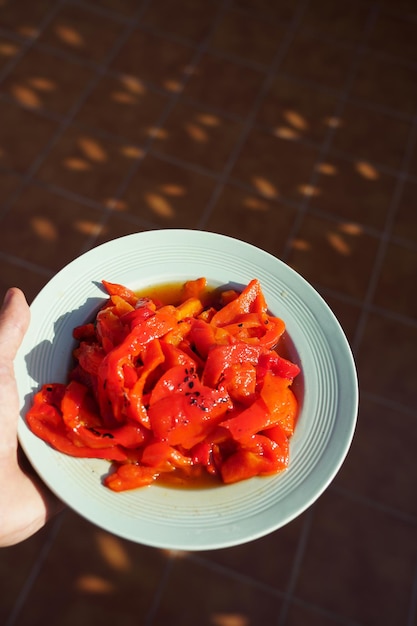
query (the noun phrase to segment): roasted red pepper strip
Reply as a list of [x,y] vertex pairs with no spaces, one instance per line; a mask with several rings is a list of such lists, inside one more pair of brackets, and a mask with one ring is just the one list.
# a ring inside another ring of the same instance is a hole
[[257,371],[255,365],[249,362],[234,364],[230,366],[225,370],[218,387],[226,390],[233,401],[241,404],[247,406],[253,403],[256,399]]
[[277,376],[289,379],[291,381],[300,373],[300,369],[298,365],[282,357],[275,352],[268,352],[260,355],[258,363],[258,376],[260,376],[262,371],[264,375],[269,369]]
[[202,300],[206,287],[205,278],[185,284],[178,306],[165,305],[147,298],[138,298],[129,288],[103,281],[110,297],[96,316],[95,324],[86,324],[74,329],[74,337],[80,342],[74,353],[76,362],[67,385],[47,385],[37,394],[28,416],[28,426],[38,435],[57,449],[73,456],[104,458],[117,463],[103,483],[115,492],[151,484],[160,474],[180,469],[178,480],[190,479],[203,471],[220,477],[227,483],[280,471],[288,465],[289,437],[293,434],[297,410],[297,402],[290,386],[300,370],[298,366],[271,351],[285,330],[284,321],[270,315],[258,280],[253,280],[239,293],[229,289],[215,305],[204,307]]
[[131,290],[125,286],[114,283],[104,280],[101,281],[106,290],[109,295],[111,296],[115,295],[120,297],[134,307],[138,300],[138,296]]
[[158,439],[166,441],[171,445],[177,445],[181,444],[184,448],[189,449],[204,438],[213,428],[228,409],[232,408],[232,404],[227,393],[202,385],[194,369],[183,366],[176,366],[166,372],[159,380],[155,386],[150,399],[149,415],[152,431]]
[[214,346],[209,352],[206,360],[202,378],[203,383],[211,387],[216,387],[221,379],[227,368],[239,364],[248,363],[256,365],[263,351],[262,346],[257,346],[249,345],[243,342],[227,345]]
[[69,436],[70,430],[66,428],[60,409],[56,405],[55,399],[51,401],[51,394],[56,391],[61,392],[62,386],[57,390],[53,389],[55,385],[46,385],[35,395],[33,403],[26,416],[27,422],[33,433],[48,443],[57,450],[71,456],[90,458],[100,458],[115,461],[126,461],[128,457],[126,453],[120,446],[116,446],[99,448],[93,448],[88,445],[82,445],[74,443]]
[[244,288],[237,298],[232,300],[217,312],[212,319],[211,322],[214,326],[223,326],[234,323],[237,317],[245,313],[250,313],[261,291],[259,280],[254,279]]
[[104,480],[104,484],[113,491],[119,492],[139,488],[151,484],[157,477],[159,472],[154,468],[142,466],[138,464],[129,462],[118,466],[116,470],[107,476]]
[[190,298],[200,298],[201,294],[203,293],[207,286],[207,281],[205,277],[201,277],[194,280],[186,281],[183,286],[182,293],[182,298],[184,301]]
[[150,422],[148,414],[143,402],[143,396],[145,385],[151,373],[155,371],[157,367],[164,363],[165,357],[159,339],[155,339],[147,343],[143,351],[143,364],[138,373],[138,377],[137,381],[132,388],[129,394],[129,400],[126,406],[126,415],[131,419],[137,422],[149,430]]
[[[100,365],[98,372],[98,392],[101,412],[109,421],[113,415],[115,422],[122,422],[126,413],[125,406],[129,403],[126,402],[123,366],[130,363],[137,357],[146,345],[154,339],[162,336],[174,327],[177,322],[174,307],[164,307],[155,312],[145,309],[141,310],[142,316],[141,323],[137,322],[122,343],[105,357]],[[113,411],[109,413],[109,403]]]
[[153,467],[161,471],[171,471],[176,468],[190,468],[192,464],[192,458],[181,453],[174,447],[165,441],[157,441],[150,442],[144,449],[141,459],[142,464]]
[[227,429],[236,441],[245,441],[250,437],[259,432],[276,424],[285,425],[285,429],[292,432],[295,418],[296,405],[294,396],[288,388],[290,381],[280,377],[276,377],[269,371],[265,377],[265,381],[259,397],[248,408],[241,412],[236,416],[222,422],[222,427]]
[[288,463],[288,457],[289,451],[288,440],[284,441],[280,444],[263,435],[254,435],[245,445],[241,447],[224,461],[221,467],[221,473],[223,481],[228,484],[244,480],[256,476],[261,476],[273,474],[286,468]]
[[289,387],[291,380],[287,378],[278,377],[273,374],[272,371],[268,371],[265,376],[262,388],[260,392],[260,397],[265,403],[272,417],[271,422],[281,426],[287,436],[291,436],[294,431],[297,412],[297,402],[293,393]]

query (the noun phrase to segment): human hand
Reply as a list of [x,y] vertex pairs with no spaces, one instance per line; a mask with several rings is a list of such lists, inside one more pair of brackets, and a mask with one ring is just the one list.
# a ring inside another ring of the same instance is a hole
[[50,517],[57,513],[63,506],[39,479],[33,471],[18,445],[17,430],[19,411],[19,400],[13,365],[14,359],[28,327],[30,318],[30,310],[23,293],[18,288],[10,288],[6,294],[0,313],[0,495],[0,548],[21,542],[38,531]]

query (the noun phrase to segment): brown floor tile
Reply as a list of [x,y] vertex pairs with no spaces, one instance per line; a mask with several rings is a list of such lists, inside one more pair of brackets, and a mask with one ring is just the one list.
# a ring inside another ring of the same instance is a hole
[[232,0],[232,6],[238,8],[256,12],[261,16],[265,18],[272,18],[278,20],[284,20],[289,21],[293,18],[297,9],[297,3],[292,0],[282,0],[277,3],[276,0]]
[[216,0],[213,2],[207,2],[204,0],[154,0],[148,7],[143,17],[142,22],[148,27],[154,28],[159,31],[189,40],[197,44],[207,36],[212,26],[213,21],[219,9],[220,3]]
[[386,58],[381,58],[367,52],[362,58],[349,95],[377,105],[381,105],[403,114],[413,116],[417,109],[417,72],[414,68]]
[[310,180],[313,169],[318,156],[318,149],[295,141],[275,136],[273,134],[255,129],[250,134],[243,148],[232,172],[232,177],[239,180],[265,197],[274,198],[284,197],[301,202],[306,196],[316,192],[310,185]]
[[255,15],[229,10],[224,15],[214,31],[210,41],[210,48],[215,51],[241,58],[239,59],[266,67],[271,65],[282,41],[285,31],[282,25],[271,21],[258,19]]
[[[385,12],[380,12],[373,30],[368,41],[370,48],[378,52],[395,56],[404,61],[412,63],[417,62],[417,23],[413,20],[408,20],[402,16],[393,15],[390,11]],[[397,2],[394,8],[400,8]]]
[[324,289],[324,299],[338,320],[350,344],[352,344],[354,339],[355,333],[360,315],[360,306],[347,302],[342,298],[337,298],[336,296],[327,294]]
[[360,228],[350,224],[338,223],[322,218],[307,214],[292,245],[292,249],[287,260],[298,272],[315,285],[322,286],[359,299],[364,299],[373,267],[379,242],[376,238],[367,234]]
[[109,133],[125,138],[134,143],[144,144],[150,138],[151,132],[167,105],[167,97],[150,89],[149,87],[133,76],[127,76],[113,77],[105,74],[101,79],[83,105],[75,118],[75,122]]
[[193,72],[184,88],[183,95],[203,105],[215,107],[229,114],[241,117],[247,117],[252,109],[265,77],[264,73],[212,54],[207,53],[203,55]]
[[185,228],[195,228],[206,205],[215,187],[215,181],[210,178],[187,169],[171,164],[153,156],[148,155],[140,166],[124,194],[120,203],[121,210],[148,221],[160,227]]
[[72,626],[76,624],[99,624],[106,626],[117,623],[121,626],[136,626],[148,610],[164,569],[166,560],[161,552],[122,540],[95,527],[68,511],[61,530],[35,583],[19,617],[19,626],[32,626],[36,624],[47,623],[53,626]]
[[195,53],[195,49],[191,46],[168,40],[159,35],[136,29],[120,50],[111,64],[111,68],[124,74],[133,75],[141,81],[145,81],[164,89],[168,92],[175,92],[179,91],[186,72]]
[[183,102],[178,102],[170,114],[168,118],[156,136],[154,146],[159,153],[220,173],[225,166],[242,131],[242,125],[237,122],[232,122],[218,114],[214,114],[203,107],[193,106]]
[[191,562],[186,559],[178,558],[175,562],[155,616],[152,626],[166,626],[170,624],[181,624],[181,626],[205,626],[242,625],[261,626],[275,623],[279,614],[281,603],[281,599],[258,588],[245,581],[224,575],[216,570],[207,569],[197,562]]
[[[22,44],[19,43],[8,37],[1,35],[0,38],[0,70],[3,71],[7,64],[11,63],[20,52],[22,48]],[[1,12],[0,14],[0,20],[1,18]]]
[[320,39],[316,36],[312,36],[301,31],[294,39],[285,57],[280,69],[284,72],[305,80],[311,81],[335,90],[342,90],[346,83],[353,60],[352,50]]
[[288,586],[293,563],[305,517],[301,516],[288,525],[265,537],[241,546],[201,553],[207,561],[217,564],[247,578],[267,586],[276,591],[285,592]]
[[118,214],[111,214],[102,227],[97,237],[94,242],[94,246],[100,245],[114,239],[136,233],[141,232],[146,229],[137,224],[133,221],[131,221]]
[[377,306],[396,312],[417,320],[417,295],[415,289],[410,287],[415,283],[415,279],[417,275],[417,250],[392,243],[387,248],[381,270],[373,302]]
[[0,100],[0,118],[2,122],[0,126],[0,166],[13,169],[21,173],[25,173],[37,157],[45,148],[59,126],[55,122],[41,117],[34,113],[20,108],[11,103]]
[[9,615],[12,611],[15,603],[32,570],[41,552],[43,546],[49,535],[50,527],[43,529],[38,533],[24,542],[7,548],[2,548],[0,552],[0,582],[2,590],[2,600],[0,604],[0,621],[5,624]]
[[295,217],[295,210],[275,200],[269,200],[230,185],[224,188],[206,224],[205,229],[227,235],[245,241],[263,249],[278,257],[281,255]]
[[3,0],[0,5],[0,23],[2,28],[6,28],[24,37],[35,38],[39,31],[39,26],[49,11],[55,5],[54,0],[38,0],[35,2],[32,0]]
[[396,624],[406,623],[410,596],[410,591],[417,553],[416,529],[414,525],[388,515],[379,510],[348,499],[328,490],[317,503],[310,535],[295,590],[296,597],[367,626],[389,626]]
[[103,62],[123,31],[123,24],[119,23],[84,6],[64,4],[55,17],[45,30],[39,39],[40,43],[47,44],[83,59],[97,63]]
[[126,18],[133,17],[137,13],[139,4],[137,0],[94,0],[94,5],[97,5],[103,8],[114,12],[114,13]]
[[37,173],[37,178],[41,181],[55,185],[75,193],[105,204],[114,197],[117,189],[131,165],[140,154],[140,150],[124,141],[105,139],[99,136],[92,130],[72,125],[66,131],[55,145]]
[[411,128],[410,123],[373,110],[369,110],[352,104],[347,104],[341,117],[341,121],[337,128],[332,146],[355,157],[360,161],[364,160],[397,169],[401,168],[407,142]]
[[24,293],[29,304],[32,302],[35,297],[45,285],[53,275],[54,272],[41,274],[29,269],[25,265],[14,263],[10,260],[6,260],[2,258],[0,260],[0,301],[3,301],[4,296],[9,287],[16,286],[20,288]]
[[414,177],[416,177],[417,175],[417,142],[415,142],[410,159],[408,166],[409,173]]
[[[54,116],[66,115],[90,78],[87,69],[106,60],[129,26],[135,28],[86,101],[77,119],[52,146],[38,173],[43,185],[31,184],[18,196],[22,175],[45,154],[60,125],[11,100],[11,91],[0,93],[0,207],[0,300],[10,285],[21,286],[30,301],[57,270],[87,247],[148,228],[201,227],[243,239],[286,259],[321,291],[351,341],[360,339],[362,304],[374,266],[378,236],[387,223],[396,180],[388,171],[401,170],[416,108],[417,12],[415,0],[381,0],[378,6],[359,0],[349,2],[276,0],[150,0],[91,0],[60,2],[49,0],[0,0],[0,65],[9,90],[12,76]],[[311,533],[306,537],[303,516],[270,536],[240,547],[179,557],[126,542],[97,529],[70,512],[16,619],[15,626],[96,626],[169,626],[270,626],[398,625],[415,622],[415,614],[409,614],[417,554],[414,458],[417,352],[415,281],[417,145],[393,223],[389,245],[361,343],[354,342],[362,397],[358,425],[351,449],[333,484],[313,507]],[[6,622],[50,530],[46,529],[20,546],[0,551],[0,581],[3,589],[0,623]],[[241,138],[241,124],[252,110],[272,63],[291,41],[232,171],[217,199],[218,175]],[[300,203],[307,210],[288,255],[288,241]],[[357,47],[372,16],[376,18],[367,47],[358,58]],[[184,87],[184,91],[159,133],[154,128]],[[289,580],[296,585],[286,613],[281,613]],[[37,43],[34,39],[43,18],[56,14]],[[95,209],[70,197],[85,197],[108,206]],[[330,136],[334,141],[321,164],[320,147]],[[199,47],[215,24],[216,15],[222,15],[205,50]],[[30,45],[13,70],[15,58],[25,43]],[[305,553],[297,553],[299,538],[306,539]],[[292,19],[302,18],[293,40]],[[345,96],[349,95],[343,114],[336,115]],[[343,90],[353,76],[353,88],[347,95]],[[51,191],[56,187],[65,189],[63,198]],[[152,132],[148,155],[143,149]],[[47,90],[54,81],[60,90]]]
[[403,191],[395,217],[393,228],[393,235],[406,239],[415,243],[417,243],[417,183],[413,182],[405,182]]
[[319,176],[317,183],[318,193],[311,198],[311,206],[325,211],[347,221],[365,225],[382,231],[384,229],[396,184],[396,178],[378,169],[370,163],[364,160],[349,161],[329,154],[325,161],[317,165]]
[[417,432],[415,428],[415,416],[376,402],[364,397],[361,401],[356,432],[350,451],[342,468],[335,480],[335,484],[404,514],[417,518],[417,502],[415,496],[417,481],[415,471],[415,451],[417,444]]
[[18,188],[21,182],[21,178],[13,173],[5,172],[0,170],[0,207],[7,202],[9,198]]
[[390,11],[394,11],[397,15],[401,15],[404,17],[414,18],[417,14],[417,8],[414,0],[381,0],[381,5],[385,10]]
[[321,143],[333,122],[338,99],[332,95],[295,81],[285,76],[278,75],[275,79],[258,112],[257,123],[271,127],[278,136],[293,138],[302,138]]
[[342,42],[357,43],[363,38],[370,10],[370,6],[360,0],[353,0],[346,5],[334,2],[333,0],[315,0],[315,2],[309,5],[303,16],[301,27],[311,29],[318,34],[322,34]]
[[396,402],[406,407],[417,407],[417,390],[415,374],[417,370],[417,330],[414,324],[407,325],[379,314],[374,313],[369,315],[357,357],[357,363],[361,385],[363,390],[382,397],[386,400]]
[[0,252],[17,255],[22,259],[55,271],[60,269],[78,255],[86,239],[93,234],[97,228],[100,218],[99,212],[51,193],[44,189],[32,186],[25,189],[0,222]]
[[8,94],[24,107],[47,110],[62,115],[67,114],[77,101],[94,75],[92,71],[82,65],[61,58],[55,57],[38,49],[32,48],[16,65],[6,78],[1,85],[1,91]]
[[345,620],[337,615],[331,616],[324,611],[317,607],[306,605],[303,603],[299,603],[295,602],[290,603],[288,611],[286,615],[285,626],[299,626],[303,624],[308,624],[308,626],[341,626],[342,624],[346,624]]

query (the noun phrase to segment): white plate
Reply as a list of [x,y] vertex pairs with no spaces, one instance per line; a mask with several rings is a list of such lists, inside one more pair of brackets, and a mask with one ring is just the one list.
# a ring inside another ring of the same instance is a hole
[[[356,371],[350,349],[340,325],[322,298],[300,275],[270,254],[243,242],[213,233],[182,230],[160,230],[140,233],[114,240],[90,251],[70,263],[45,286],[31,306],[31,324],[15,364],[22,406],[18,432],[22,447],[41,478],[67,505],[98,526],[129,540],[161,548],[189,550],[207,550],[237,545],[263,536],[285,525],[309,507],[327,487],[338,471],[349,449],[356,422],[358,400]],[[49,382],[65,382],[71,359],[73,327],[90,320],[106,297],[100,285],[102,279],[127,285],[134,290],[161,283],[197,278],[204,275],[213,286],[232,282],[242,286],[255,277],[260,280],[270,310],[285,321],[289,338],[287,342],[288,356],[301,366],[302,374],[295,380],[294,389],[300,403],[299,419],[290,446],[290,468],[277,476],[251,479],[237,484],[206,489],[184,490],[155,485],[129,492],[113,493],[100,483],[110,464],[104,461],[72,458],[55,451],[29,431],[23,418],[39,385]]]

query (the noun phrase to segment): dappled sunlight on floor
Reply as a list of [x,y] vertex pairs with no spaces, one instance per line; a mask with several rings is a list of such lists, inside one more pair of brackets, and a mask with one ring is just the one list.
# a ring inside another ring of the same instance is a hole
[[310,510],[271,536],[240,547],[203,553],[158,550],[130,543],[93,526],[68,510],[26,543],[0,551],[2,598],[0,622],[12,626],[92,624],[126,626],[272,626],[338,626],[417,626],[417,488],[415,467],[417,386],[417,299],[414,285],[417,274],[417,12],[415,0],[356,0],[346,3],[323,0],[0,0],[0,297],[12,283],[24,289],[30,302],[55,273],[83,252],[117,237],[154,228],[186,228],[214,231],[245,240],[283,260],[305,277],[331,306],[351,342],[359,371],[361,402],[358,429],[346,462],[329,489]]

